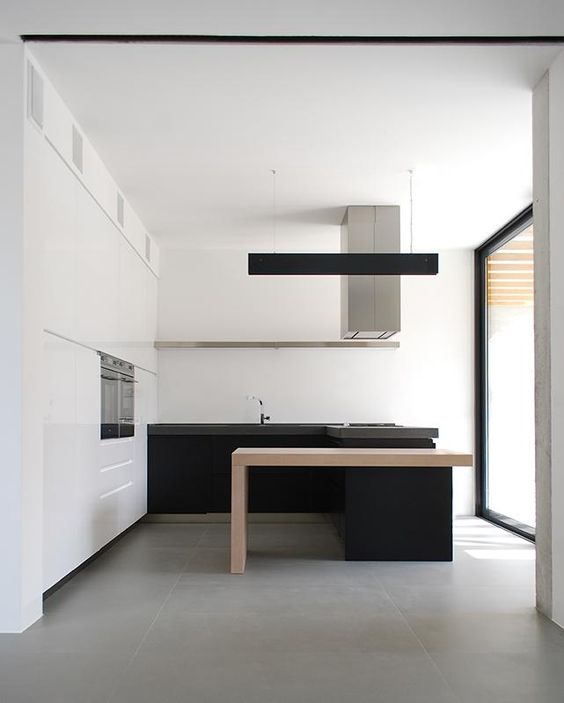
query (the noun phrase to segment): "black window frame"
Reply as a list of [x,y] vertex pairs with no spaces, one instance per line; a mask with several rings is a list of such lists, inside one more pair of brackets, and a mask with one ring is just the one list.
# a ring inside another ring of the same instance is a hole
[[488,508],[488,466],[487,459],[488,427],[487,330],[487,276],[486,263],[487,257],[516,236],[533,223],[533,208],[532,203],[507,223],[490,238],[475,250],[474,262],[475,266],[475,358],[476,456],[476,515],[531,541],[535,542],[535,533],[532,528],[509,517]]

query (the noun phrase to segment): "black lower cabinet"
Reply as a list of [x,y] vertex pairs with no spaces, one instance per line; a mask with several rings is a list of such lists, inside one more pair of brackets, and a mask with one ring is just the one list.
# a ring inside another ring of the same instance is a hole
[[212,475],[210,470],[213,455],[211,442],[207,438],[187,436],[162,436],[158,435],[149,437],[148,450],[148,513],[205,513],[209,511],[212,495]]
[[[249,512],[266,512],[275,513],[298,512],[329,512],[334,509],[335,496],[329,476],[322,476],[307,467],[288,470],[254,467],[249,475]],[[214,474],[213,479],[211,512],[231,512],[231,474]]]
[[[248,435],[238,436],[214,435],[202,436],[150,435],[148,455],[148,512],[153,513],[228,513],[231,509],[231,456],[234,449],[248,447],[319,447],[328,446],[325,436]],[[250,473],[249,512],[328,512],[333,509],[334,493],[330,472],[320,472],[310,468],[276,469],[255,467]]]
[[359,468],[345,469],[345,500],[344,523],[345,558],[349,560],[392,561],[452,561],[452,470],[448,468]]
[[313,512],[312,504],[313,500],[311,477],[311,472],[306,468],[294,470],[290,469],[277,469],[256,467],[251,470],[249,476],[249,512]]
[[[249,512],[324,512],[323,493],[312,479],[312,471],[309,467],[286,469],[279,469],[254,467],[249,476]],[[210,512],[231,512],[231,454],[236,448],[253,447],[315,447],[326,446],[325,437],[303,435],[293,436],[250,436],[213,438],[212,501]]]
[[[446,509],[451,511],[451,487],[450,469],[336,469],[308,467],[287,469],[254,467],[249,473],[249,511],[269,513],[311,512],[331,514],[346,544],[348,559],[448,559],[452,549],[452,541],[443,529]],[[148,513],[229,513],[231,509],[231,454],[238,447],[312,447],[343,446],[342,442],[320,434],[304,435],[202,435],[150,434],[148,440]],[[395,446],[434,446],[431,440],[395,440]],[[391,440],[355,440],[363,446],[388,446]]]

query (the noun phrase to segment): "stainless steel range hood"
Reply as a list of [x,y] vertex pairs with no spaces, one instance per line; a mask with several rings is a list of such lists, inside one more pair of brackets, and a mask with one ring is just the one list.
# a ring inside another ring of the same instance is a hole
[[[341,276],[341,337],[345,339],[387,339],[400,330],[401,314],[401,276],[368,276]],[[341,227],[341,251],[351,253],[400,253],[400,210],[399,206],[348,206]]]

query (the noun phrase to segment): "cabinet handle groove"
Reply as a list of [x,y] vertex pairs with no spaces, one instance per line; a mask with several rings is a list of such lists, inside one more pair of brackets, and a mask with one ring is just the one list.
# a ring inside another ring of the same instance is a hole
[[128,459],[128,460],[113,464],[105,466],[99,470],[102,473],[116,469],[122,467],[129,465],[133,463],[133,459]]
[[129,481],[121,486],[116,488],[101,495],[100,496],[100,500],[102,500],[123,490],[133,485],[133,481]]

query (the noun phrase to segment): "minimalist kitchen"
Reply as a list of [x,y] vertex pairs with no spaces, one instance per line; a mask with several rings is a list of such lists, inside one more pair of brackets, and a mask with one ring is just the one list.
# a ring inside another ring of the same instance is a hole
[[[146,228],[41,68],[30,56],[30,82],[40,86],[41,109],[33,101],[27,125],[33,169],[29,196],[36,204],[37,237],[45,238],[45,365],[49,382],[45,437],[45,571],[48,590],[143,516],[201,516],[207,519],[231,513],[231,454],[237,447],[343,447],[436,448],[436,444],[471,454],[471,251],[447,250],[434,255],[432,272],[419,275],[249,275],[246,250],[162,249]],[[294,520],[304,515],[337,513],[346,496],[335,475],[314,469],[257,468],[250,475],[250,512],[286,514]],[[377,252],[402,255],[401,223],[413,217],[408,197],[406,218],[398,205],[354,205],[344,208],[325,247],[350,253]],[[283,243],[284,225],[277,215],[281,175],[264,169],[264,188],[273,190],[256,209],[268,212],[257,246],[267,250],[271,236]],[[455,514],[472,514],[472,477],[470,469],[455,468]],[[445,365],[437,346],[457,352],[449,376],[440,378],[435,369]],[[411,173],[399,177],[402,192],[414,187]],[[449,478],[444,490],[450,524],[452,487]],[[61,503],[69,500],[69,491],[76,491],[72,501],[74,521]],[[76,481],[76,465],[88,480]],[[422,509],[433,513],[428,494]],[[403,521],[412,512],[397,506]],[[402,478],[418,494],[422,487]],[[414,515],[421,531],[427,521]],[[444,398],[448,379],[449,401]]]
[[[51,652],[61,673],[68,654],[81,674],[39,674],[32,684],[43,702],[216,701],[231,694],[235,701],[369,701],[377,669],[385,701],[462,703],[475,693],[497,696],[491,673],[483,673],[482,689],[460,672],[466,652],[485,668],[490,649],[511,655],[530,636],[550,653],[555,678],[564,646],[560,617],[542,618],[544,581],[535,583],[535,536],[543,535],[542,491],[535,497],[535,434],[535,371],[540,313],[533,306],[533,204],[545,197],[545,120],[559,121],[546,107],[542,75],[564,73],[559,45],[388,45],[273,42],[65,40],[27,38],[12,63],[24,72],[13,98],[14,116],[22,104],[23,306],[21,373],[28,440],[25,544],[29,561],[21,605],[0,615],[0,650],[15,667]],[[19,680],[8,687],[6,703],[36,700]],[[535,215],[534,242],[544,235],[545,220]],[[534,271],[544,264],[535,249]]]

